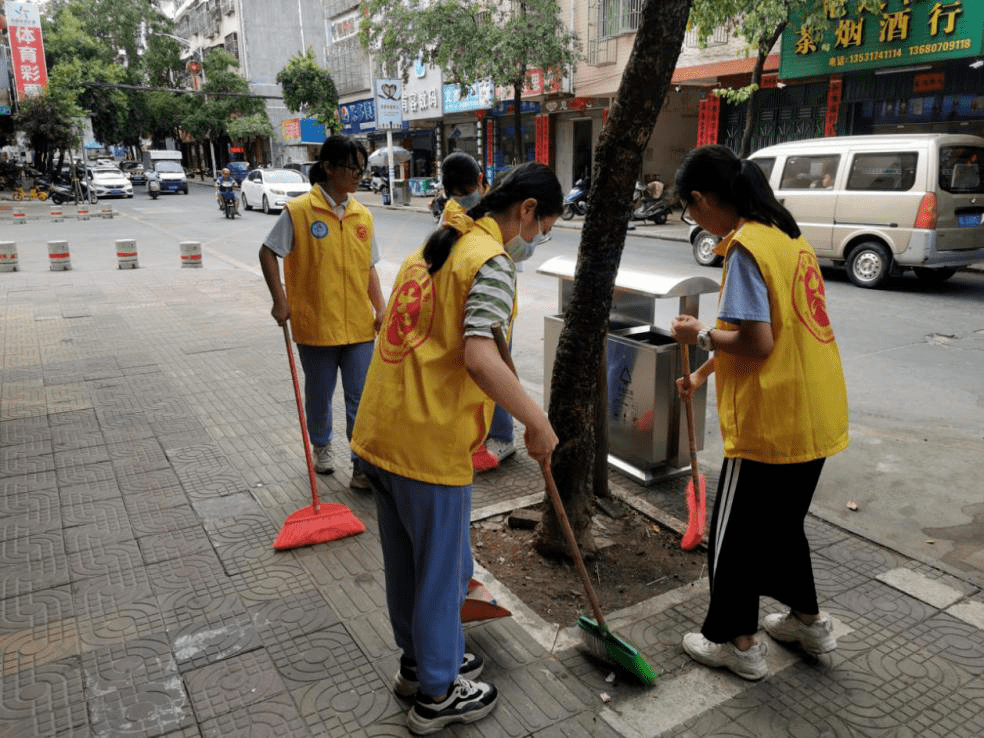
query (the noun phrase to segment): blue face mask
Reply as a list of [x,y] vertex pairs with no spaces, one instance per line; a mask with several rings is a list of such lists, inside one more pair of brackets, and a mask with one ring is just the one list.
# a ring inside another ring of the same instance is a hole
[[481,201],[482,197],[481,193],[477,189],[470,194],[462,196],[454,196],[453,199],[467,212]]
[[528,241],[519,233],[503,246],[514,262],[521,262],[531,258],[537,246],[547,239],[541,231],[540,219],[537,217],[537,234],[532,241]]

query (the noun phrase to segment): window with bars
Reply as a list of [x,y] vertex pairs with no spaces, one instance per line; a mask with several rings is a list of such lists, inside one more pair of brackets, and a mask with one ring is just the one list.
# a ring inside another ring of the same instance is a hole
[[238,61],[240,57],[238,41],[238,35],[235,31],[225,36],[224,41],[224,48],[229,53]]
[[638,28],[643,0],[599,0],[598,7],[599,19],[598,23],[602,37],[610,37],[636,31]]
[[365,51],[361,47],[358,36],[354,36],[335,43],[328,48],[326,56],[327,65],[339,94],[343,95],[370,89],[369,66]]
[[588,0],[588,13],[587,34],[585,42],[586,63],[592,66],[603,66],[615,63],[617,50],[615,41],[612,37],[603,35],[601,22],[603,18],[602,7],[608,0]]

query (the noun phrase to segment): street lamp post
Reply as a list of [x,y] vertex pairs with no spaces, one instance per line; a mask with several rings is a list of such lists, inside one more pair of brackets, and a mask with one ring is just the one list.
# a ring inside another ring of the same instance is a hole
[[[198,56],[199,62],[201,82],[202,88],[207,83],[205,74],[203,50],[200,46],[196,48],[188,39],[167,33],[154,31],[150,34],[167,37],[184,45]],[[209,136],[209,145],[211,157],[212,175],[213,180],[217,178],[214,143]]]

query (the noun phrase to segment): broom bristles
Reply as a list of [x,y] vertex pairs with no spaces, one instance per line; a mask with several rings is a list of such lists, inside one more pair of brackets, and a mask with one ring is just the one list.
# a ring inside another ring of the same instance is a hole
[[272,546],[277,550],[284,550],[327,542],[364,532],[366,527],[346,506],[336,503],[327,503],[319,506],[309,505],[291,514],[286,520]]
[[587,651],[598,659],[620,667],[635,676],[646,685],[650,686],[656,683],[656,674],[640,652],[630,644],[612,633],[607,626],[602,626],[586,616],[581,616],[578,621],[582,642]]

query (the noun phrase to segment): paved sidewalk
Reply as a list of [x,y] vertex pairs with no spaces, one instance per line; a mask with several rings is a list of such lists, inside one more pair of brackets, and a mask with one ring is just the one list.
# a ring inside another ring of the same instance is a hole
[[[94,258],[75,272],[48,272],[36,268],[0,275],[2,366],[0,370],[0,578],[0,736],[217,736],[406,736],[405,705],[389,689],[398,659],[385,612],[381,557],[371,497],[348,490],[349,465],[318,481],[323,498],[348,504],[369,527],[362,536],[293,552],[275,553],[270,546],[285,517],[308,501],[307,477],[282,335],[269,318],[267,289],[258,276],[234,269],[180,269],[171,257],[135,270],[117,270]],[[984,734],[984,596],[973,583],[897,554],[811,516],[809,525],[822,601],[835,620],[840,647],[833,655],[812,661],[770,642],[770,677],[755,684],[693,664],[679,648],[683,633],[698,628],[708,599],[705,579],[610,616],[614,629],[635,642],[661,675],[656,686],[646,690],[582,656],[571,628],[541,621],[486,574],[480,577],[516,612],[514,617],[468,627],[469,646],[487,658],[486,676],[501,689],[500,707],[487,720],[448,735],[552,738],[562,736],[975,736]],[[476,481],[474,518],[486,517],[543,498],[536,466],[522,453]],[[620,497],[672,524],[681,517],[679,480],[645,490],[613,471],[611,485]],[[336,442],[336,458],[345,459],[345,444]]]

